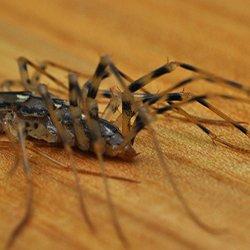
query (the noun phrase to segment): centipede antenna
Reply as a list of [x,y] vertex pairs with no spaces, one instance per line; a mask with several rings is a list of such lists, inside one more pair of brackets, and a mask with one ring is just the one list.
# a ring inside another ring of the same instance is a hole
[[23,163],[23,168],[26,178],[28,186],[27,200],[25,213],[23,217],[12,232],[8,240],[6,245],[6,249],[10,249],[15,241],[15,240],[22,232],[24,228],[30,220],[32,215],[33,194],[33,184],[32,180],[31,169],[28,161],[27,154],[25,146],[24,125],[19,122],[18,123],[17,128],[18,136]]
[[70,144],[70,140],[69,136],[66,132],[62,125],[59,121],[57,116],[54,110],[54,108],[52,100],[48,91],[46,85],[40,84],[39,83],[38,90],[40,94],[43,98],[45,102],[49,112],[51,119],[56,127],[57,129],[65,149],[68,154],[69,158],[69,164],[72,170],[75,180],[76,190],[78,194],[79,201],[81,212],[83,216],[85,221],[93,233],[95,230],[86,207],[85,203],[82,189],[80,183],[80,181],[77,170],[73,161],[72,156],[72,150]]

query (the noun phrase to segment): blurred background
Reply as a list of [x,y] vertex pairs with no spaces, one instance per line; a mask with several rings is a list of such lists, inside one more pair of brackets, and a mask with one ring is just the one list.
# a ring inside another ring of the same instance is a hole
[[[19,56],[24,56],[35,62],[48,59],[91,75],[94,71],[101,55],[108,54],[121,69],[135,79],[140,76],[171,60],[183,61],[200,67],[230,79],[236,80],[250,86],[250,4],[249,0],[158,0],[128,1],[110,0],[53,0],[49,1],[27,0],[0,0],[0,80],[19,78],[16,60]],[[171,163],[172,170],[187,199],[201,219],[212,226],[229,228],[231,233],[224,235],[210,235],[198,228],[186,215],[174,194],[169,184],[165,182],[152,145],[144,146],[148,136],[145,132],[137,141],[136,150],[141,153],[133,164],[107,160],[109,173],[138,180],[141,184],[129,184],[121,181],[111,180],[112,191],[122,225],[133,249],[219,249],[223,247],[227,249],[249,249],[250,243],[249,235],[250,225],[248,220],[250,208],[249,157],[241,155],[221,147],[216,147],[195,127],[178,121],[166,119],[155,126],[160,136],[163,149]],[[118,249],[122,248],[114,233],[106,205],[101,179],[96,177],[83,176],[81,180],[89,192],[88,203],[98,231],[97,235],[92,235],[82,223],[70,173],[53,169],[49,164],[31,155],[33,163],[36,167],[34,171],[36,191],[35,205],[35,215],[31,223],[15,244],[13,249]],[[25,201],[25,183],[21,172],[10,181],[1,184],[0,199],[0,240],[2,245],[23,213]],[[216,102],[222,110],[232,115],[237,120],[249,121],[249,105],[226,103],[220,101]],[[151,85],[147,88],[154,91],[163,90],[168,84],[184,77],[188,73],[179,70]],[[75,159],[86,169],[99,171],[95,158],[78,154]],[[1,158],[1,178],[5,175],[14,153],[5,150]],[[208,84],[193,85],[183,90],[198,93],[210,92],[216,89]],[[237,132],[228,129],[225,133],[235,142],[246,145],[244,137],[237,138]],[[65,162],[65,157],[59,149],[43,149],[49,154]],[[190,106],[190,111],[199,114],[204,114],[204,110]],[[236,93],[221,87],[217,87],[219,93]],[[60,73],[62,79],[66,81],[67,73]],[[221,128],[217,128],[220,135]]]

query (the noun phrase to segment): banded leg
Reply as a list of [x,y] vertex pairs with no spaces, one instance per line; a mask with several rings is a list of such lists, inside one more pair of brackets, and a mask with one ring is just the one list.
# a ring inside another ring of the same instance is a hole
[[[216,83],[225,85],[232,88],[240,90],[244,92],[249,95],[250,93],[250,88],[239,83],[238,82],[226,79],[199,68],[185,63],[173,61],[168,63],[149,73],[138,79],[129,85],[129,89],[132,93],[140,89],[151,82],[155,79],[165,74],[171,73],[173,71],[177,68],[179,67],[189,71],[197,73],[203,78],[209,81]],[[187,83],[191,81],[187,80],[185,84],[184,82],[181,86],[183,86]]]
[[[90,75],[86,74],[63,65],[47,60],[45,60],[38,66],[42,69],[40,70],[46,71],[49,66],[53,68],[56,68],[68,73],[73,73],[79,77],[90,79]],[[39,83],[42,73],[39,71],[35,71],[32,77],[31,76],[31,81],[37,84]],[[104,76],[103,74],[103,79],[107,77],[108,77],[108,72],[105,72]]]
[[[198,103],[207,108],[231,124],[232,126],[236,128],[241,132],[249,137],[250,134],[249,133],[248,129],[238,123],[237,123],[227,115],[215,107],[211,104],[206,101],[203,97],[194,97],[192,98],[198,102]],[[191,103],[194,100],[190,100]]]
[[72,118],[76,142],[79,148],[84,151],[88,151],[90,143],[88,138],[84,131],[84,129],[82,121],[82,105],[80,95],[81,97],[81,92],[77,79],[76,75],[74,73],[70,73],[68,78],[69,82],[69,93],[70,111]]
[[71,137],[59,121],[54,109],[53,101],[52,100],[46,86],[41,84],[38,86],[38,90],[45,102],[50,116],[53,123],[56,127],[65,149],[69,156],[70,168],[71,166],[72,170],[75,180],[76,188],[79,198],[80,208],[83,216],[87,224],[92,231],[94,231],[94,227],[90,219],[83,197],[83,193],[82,189],[80,185],[80,181],[77,170],[73,162],[71,144],[72,144],[71,139]]
[[104,56],[104,60],[109,67],[112,73],[118,81],[120,86],[122,87],[124,91],[121,95],[122,105],[122,133],[124,137],[128,137],[130,133],[131,126],[130,123],[131,119],[135,113],[135,111],[137,108],[135,105],[136,103],[133,96],[128,89],[126,84],[123,79],[123,75],[120,74],[120,70],[115,67],[108,56]]
[[[83,96],[87,96],[84,98],[83,102],[87,103],[88,107],[88,111],[92,119],[89,119],[89,122],[91,122],[93,126],[97,126],[99,124],[95,122],[93,123],[94,120],[98,119],[98,106],[96,101],[95,100],[102,79],[107,67],[108,67],[107,56],[102,56],[104,57],[101,57],[100,61],[92,78],[89,81],[88,80],[84,86],[83,92]],[[132,110],[130,106],[130,102],[129,97],[128,95],[122,94],[122,109],[126,112],[123,112],[122,132],[124,136],[125,135],[126,135],[130,129],[130,120],[132,116]],[[98,133],[99,128],[98,127],[94,130],[97,131],[94,133]],[[123,72],[122,76],[123,78],[125,74]],[[129,76],[125,76],[125,78],[127,77]]]
[[103,180],[107,201],[111,216],[114,227],[117,235],[121,241],[124,246],[128,245],[127,239],[126,239],[119,222],[115,207],[112,198],[108,181],[105,169],[103,155],[105,148],[105,142],[102,137],[100,128],[98,120],[99,119],[98,114],[98,107],[95,99],[99,86],[102,74],[107,66],[102,58],[99,64],[91,81],[89,81],[89,91],[84,99],[79,90],[79,86],[77,81],[73,81],[75,77],[71,76],[71,86],[70,90],[76,94],[79,101],[78,106],[85,115],[88,128],[91,135],[93,147],[95,153],[98,159],[101,173]]
[[178,99],[182,102],[171,104],[172,105],[167,105],[157,109],[157,114],[160,114],[170,110],[173,110],[174,108],[178,108],[189,103],[196,102],[197,102],[211,111],[216,114],[223,119],[236,128],[241,132],[249,137],[249,132],[247,128],[232,119],[227,115],[212,105],[207,101],[205,100],[209,98],[209,95],[203,95],[197,96],[191,95],[183,97],[185,93],[179,93],[180,98]]
[[[45,70],[50,66],[54,68],[56,68],[69,73],[73,73],[79,77],[86,78],[90,78],[90,75],[86,74],[68,67],[55,62],[48,60],[46,60],[42,62],[39,67],[43,70]],[[121,76],[129,82],[133,82],[133,79],[126,74],[120,70],[119,71],[121,75]],[[39,82],[41,74],[39,71],[36,71],[32,78],[34,81]],[[107,72],[105,72],[103,76],[103,79],[109,76],[109,73]]]
[[[90,75],[86,74],[63,65],[54,62],[49,60],[44,60],[39,66],[41,70],[40,71],[36,70],[31,78],[31,80],[34,84],[38,84],[40,80],[40,78],[43,73],[43,72],[47,72],[46,70],[49,66],[55,68],[59,69],[68,73],[72,73],[79,77],[86,78],[90,78]],[[133,79],[126,74],[120,70],[119,71],[123,78],[127,80],[129,82],[133,82]],[[110,74],[106,71],[105,70],[102,74],[102,80],[108,77],[109,75]],[[57,80],[55,83],[56,83],[61,80],[59,80],[55,78],[53,78]],[[54,80],[50,78],[53,82]]]
[[[73,73],[78,76],[85,78],[89,78],[91,76],[87,74],[81,72],[68,67],[55,62],[48,60],[46,60],[39,64],[39,66],[42,70],[46,70],[49,66],[53,68],[59,69],[68,73]],[[38,71],[36,71],[32,78],[32,79],[38,83],[40,81],[41,73]]]
[[[102,78],[103,75],[106,70],[108,63],[107,56],[102,56],[100,62],[98,65],[94,75],[91,80],[90,80],[84,85],[85,90],[87,89],[86,99],[88,103],[91,103],[91,105],[96,108],[89,108],[90,113],[91,112],[96,109],[97,105],[94,100],[96,98],[97,94]],[[122,133],[125,137],[129,132],[130,128],[130,120],[133,115],[133,111],[131,106],[130,105],[130,97],[126,94],[123,93],[121,98],[122,100],[122,108],[123,112],[122,121]],[[131,82],[132,80],[131,78],[120,70],[117,69],[121,78]],[[91,115],[94,117],[98,117],[97,112]],[[118,105],[116,102],[115,108],[118,109]]]
[[[191,122],[195,124],[204,132],[214,141],[217,141],[233,149],[238,150],[242,152],[250,152],[249,150],[238,147],[223,140],[219,138],[214,134],[207,128],[201,124],[198,120],[191,116],[186,112],[182,109],[180,107],[188,103],[196,101],[210,110],[215,113],[222,118],[228,123],[237,128],[241,132],[249,137],[249,133],[248,129],[243,126],[238,122],[235,121],[213,106],[206,101],[205,99],[209,98],[209,95],[195,96],[190,95],[192,94],[186,93],[168,93],[164,98],[171,103],[160,108],[154,108],[157,114],[162,114],[168,111],[175,111],[180,114],[181,114],[185,117]],[[145,127],[145,124],[141,121],[140,117],[137,117],[133,125],[134,137]],[[172,103],[172,101],[183,101],[178,103]],[[149,102],[150,106],[152,104]]]

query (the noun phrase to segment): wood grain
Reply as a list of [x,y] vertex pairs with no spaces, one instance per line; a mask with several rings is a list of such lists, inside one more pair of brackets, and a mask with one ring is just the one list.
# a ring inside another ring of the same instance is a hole
[[[216,1],[180,0],[108,1],[103,0],[85,1],[75,0],[31,1],[1,0],[0,17],[0,78],[18,78],[16,58],[23,55],[37,62],[47,58],[90,74],[95,70],[100,54],[110,54],[117,65],[135,79],[171,59],[188,62],[227,78],[236,80],[250,86],[250,9],[248,0],[226,0]],[[189,204],[201,219],[210,226],[229,229],[226,234],[214,235],[206,233],[190,220],[174,194],[160,167],[147,131],[142,132],[136,141],[135,148],[141,154],[132,162],[124,162],[106,159],[107,174],[138,180],[138,184],[120,180],[110,179],[112,193],[123,229],[133,249],[250,249],[250,232],[250,173],[249,156],[235,152],[219,145],[215,145],[197,128],[189,123],[176,120],[169,117],[161,117],[154,125],[170,169]],[[56,169],[55,165],[30,152],[35,188],[34,215],[31,222],[15,243],[12,249],[123,249],[113,230],[106,202],[101,177],[81,174],[81,182],[85,191],[89,210],[97,229],[96,235],[92,234],[83,222],[77,201],[72,174],[68,171]],[[1,149],[0,214],[0,249],[2,249],[10,233],[24,212],[26,185],[21,167],[13,178],[6,180],[6,173],[13,163],[14,151],[10,149]],[[214,104],[235,119],[250,122],[250,105],[219,100],[214,100]],[[248,140],[234,129],[227,127],[209,126],[218,134],[229,141],[246,148],[250,146]],[[87,154],[76,153],[75,161],[81,169],[99,172],[96,158]],[[194,84],[184,89],[195,93],[224,92],[242,96],[238,92],[206,84]],[[178,69],[177,72],[162,78],[149,86],[151,90],[158,91],[188,74]],[[56,159],[66,163],[67,159],[62,149],[52,148],[40,149]],[[204,109],[200,109],[197,105],[192,105],[186,110],[204,117],[216,117]],[[66,74],[61,74],[62,79],[66,79]]]

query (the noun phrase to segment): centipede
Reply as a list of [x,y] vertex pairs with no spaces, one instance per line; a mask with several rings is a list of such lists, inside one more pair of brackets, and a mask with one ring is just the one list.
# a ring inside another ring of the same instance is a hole
[[[246,154],[250,154],[250,149],[239,147],[219,137],[206,126],[207,122],[217,122],[207,119],[203,119],[190,114],[183,107],[188,104],[196,103],[208,109],[222,119],[220,123],[234,127],[248,139],[250,134],[247,126],[235,120],[210,103],[209,98],[222,98],[233,101],[242,101],[249,103],[250,88],[244,84],[221,77],[195,66],[183,62],[171,61],[135,80],[126,74],[116,66],[108,55],[103,55],[100,60],[92,76],[72,69],[52,61],[47,61],[37,64],[24,57],[19,57],[17,61],[20,74],[20,80],[6,80],[0,85],[3,90],[0,94],[0,132],[6,135],[10,142],[17,147],[18,158],[22,163],[24,173],[28,182],[27,203],[25,213],[10,235],[5,247],[9,250],[25,228],[31,217],[31,212],[33,205],[33,195],[34,191],[32,169],[29,163],[26,143],[29,139],[46,142],[51,145],[61,145],[69,157],[69,165],[74,176],[75,185],[79,200],[81,212],[90,230],[94,230],[93,223],[86,208],[84,196],[79,180],[79,174],[73,161],[72,155],[75,148],[83,152],[89,152],[95,155],[99,165],[108,206],[116,235],[124,246],[129,246],[129,241],[122,229],[111,194],[105,167],[105,157],[119,158],[125,161],[135,158],[138,154],[133,147],[137,137],[145,128],[149,133],[159,160],[159,164],[162,168],[175,193],[190,219],[198,226],[209,233],[217,233],[221,230],[204,223],[193,211],[179,189],[170,171],[160,144],[153,124],[157,117],[170,113],[177,114],[195,125],[213,141],[217,142],[223,146]],[[179,92],[175,90],[197,81],[202,80],[215,85],[221,85],[243,93],[246,97],[242,98],[226,94],[206,94],[198,95],[187,92]],[[184,79],[157,93],[153,93],[146,90],[146,86],[157,79],[176,70],[178,68],[190,72],[196,75]],[[68,98],[63,99],[54,94],[47,85],[41,82],[41,76],[46,77],[54,82],[63,91],[68,93]],[[46,70],[50,66],[54,67],[67,72],[68,76],[68,86]],[[116,80],[117,88],[105,89],[99,87],[104,79],[108,79],[112,75]],[[99,109],[99,98],[104,98],[107,103],[103,113]],[[17,84],[22,87],[22,91],[12,91],[12,86]],[[120,121],[119,126],[112,119],[117,113]],[[88,78],[83,84],[79,84],[79,77]],[[30,74],[28,67],[33,68],[34,74]],[[12,167],[11,172],[15,171],[17,164]]]

